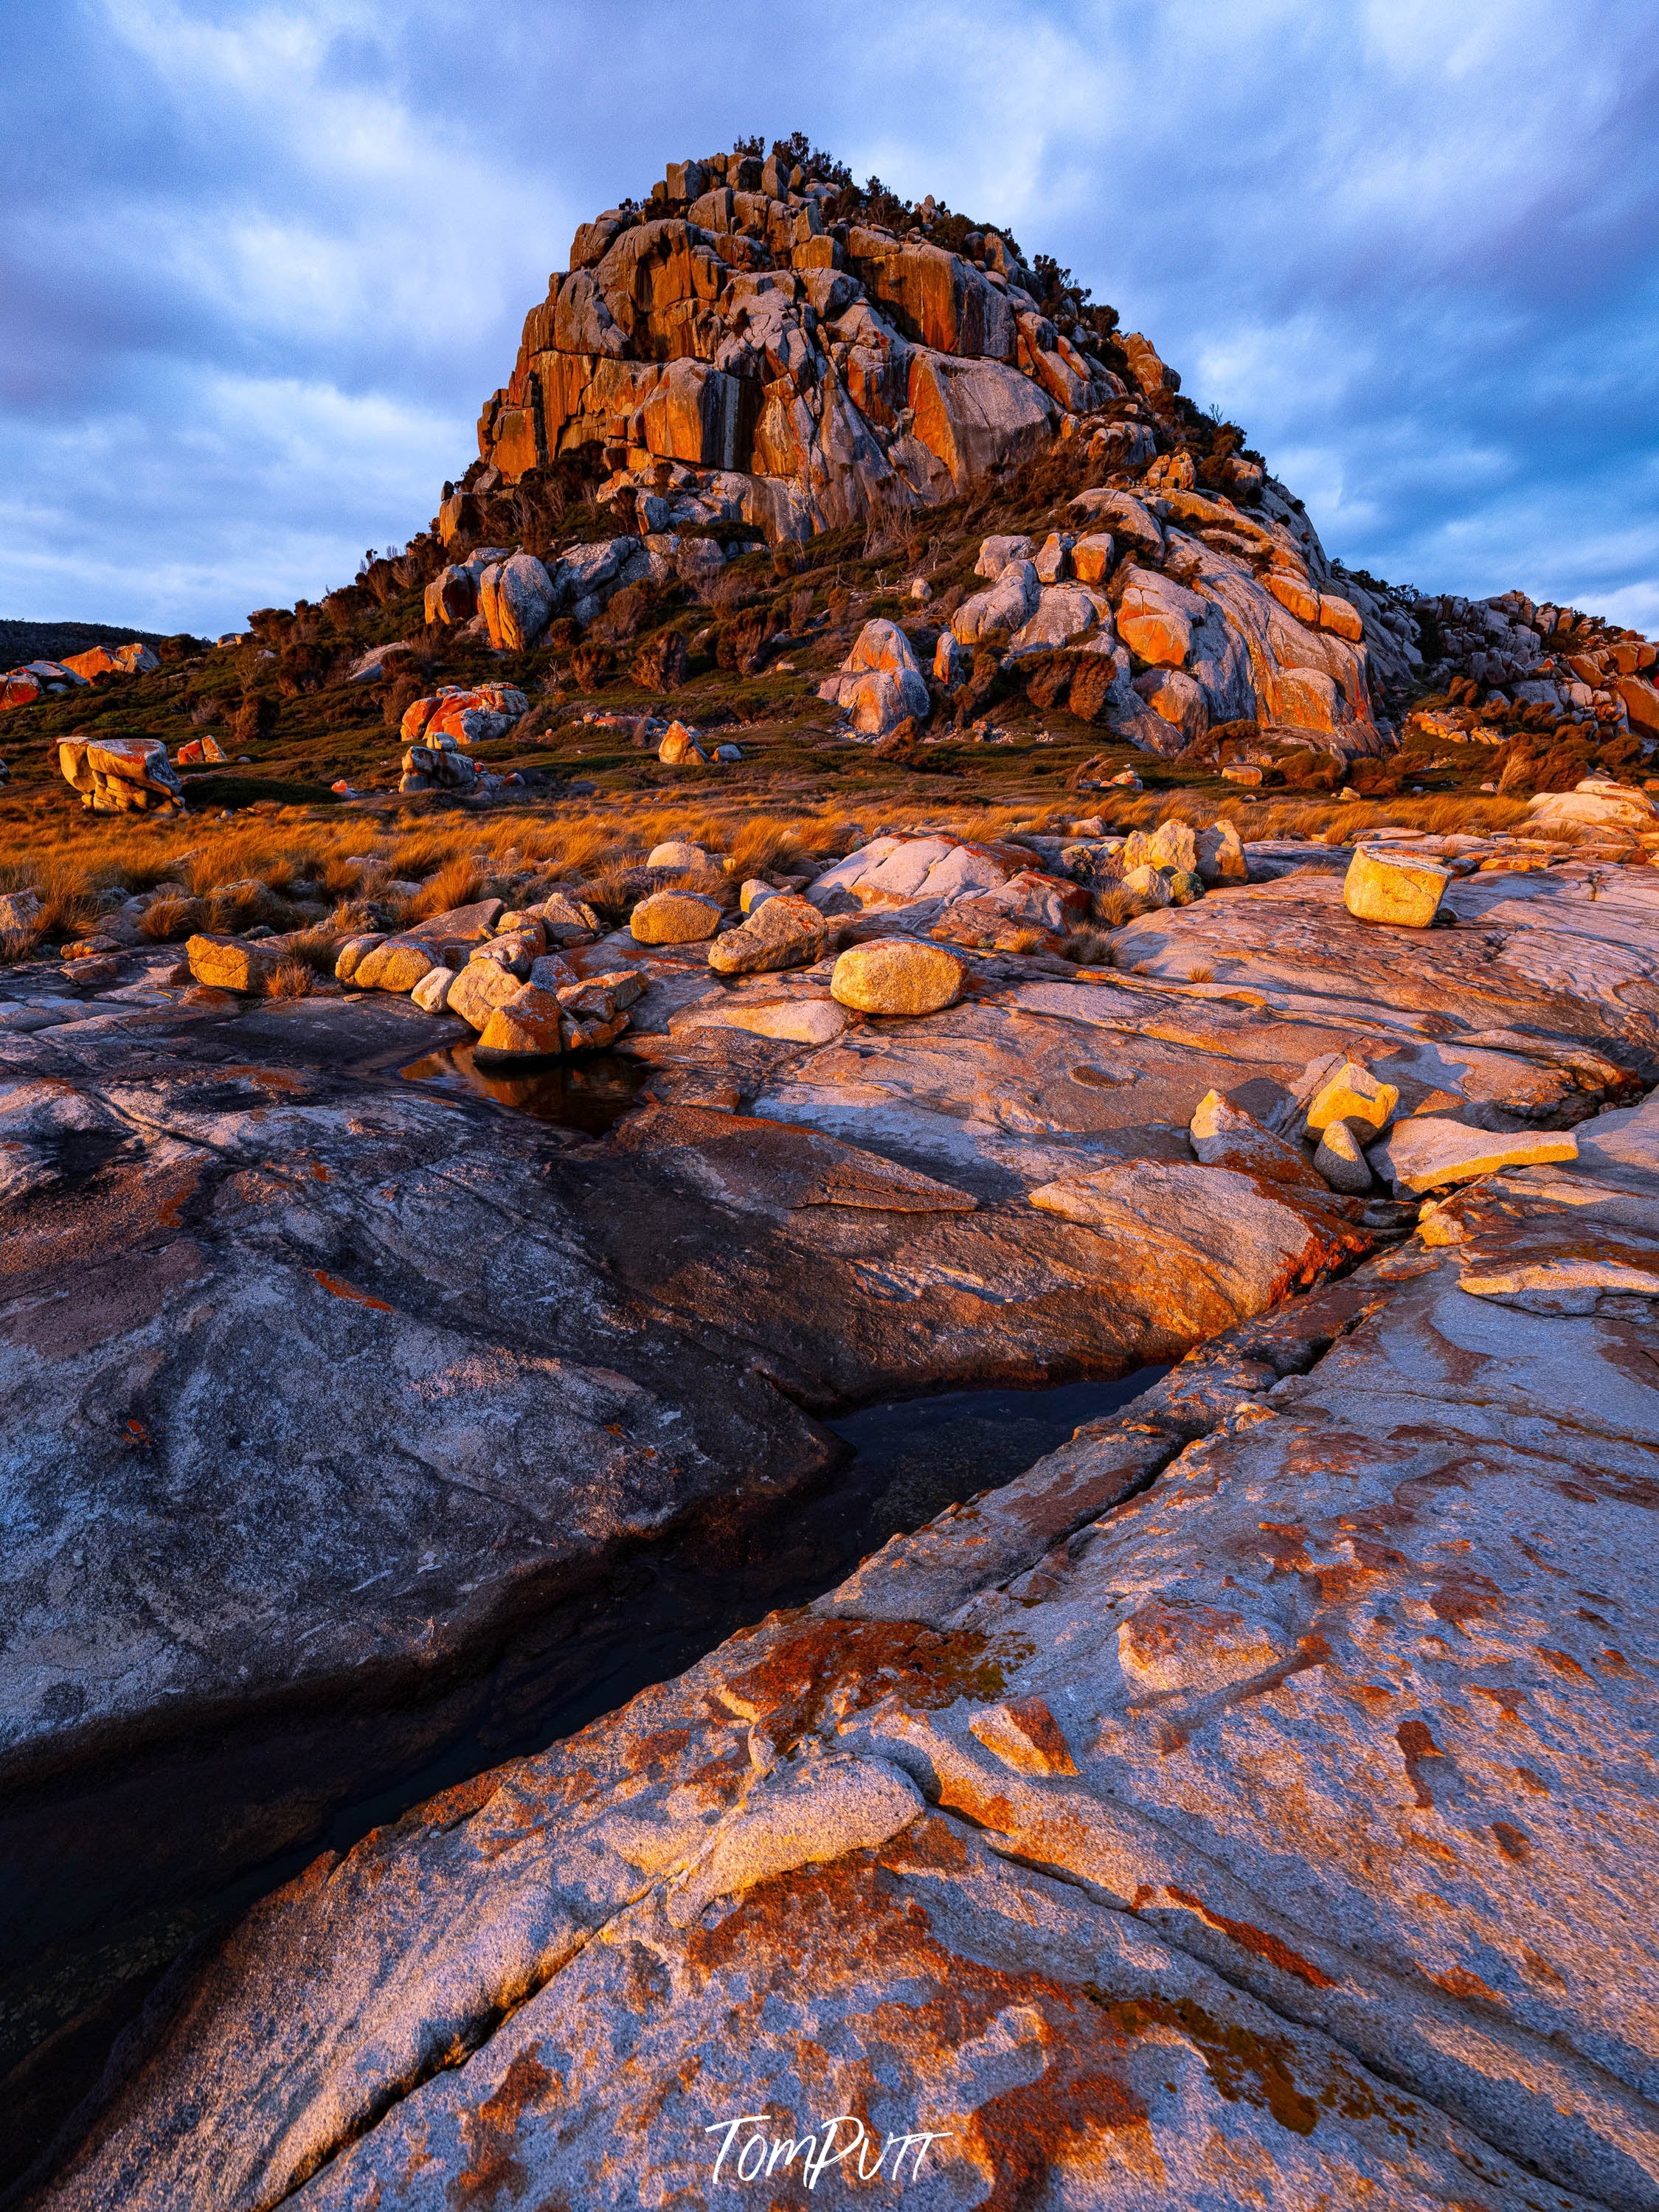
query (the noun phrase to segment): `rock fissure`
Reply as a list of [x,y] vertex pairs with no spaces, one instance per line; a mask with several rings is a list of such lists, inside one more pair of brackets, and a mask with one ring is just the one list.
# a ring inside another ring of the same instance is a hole
[[[1420,2085],[1391,2064],[1387,2049],[1349,2039],[1314,2007],[1298,2008],[1288,1999],[1285,1982],[1267,1985],[1261,1977],[1240,1974],[1234,1960],[1223,1952],[1206,1952],[1183,1942],[1167,1919],[1147,1923],[1155,1927],[1160,1940],[1181,1950],[1291,2029],[1314,2027],[1374,2076],[1414,2097],[1424,2096]],[[1139,1919],[1146,1917],[1139,1908],[1106,1892],[1060,1863],[1034,1858],[997,1841],[995,1832],[975,1821],[961,1808],[951,1808],[948,1818],[981,1834],[996,1858],[1081,1893],[1096,1908]],[[1546,2182],[1560,2178],[1532,2165],[1528,2158],[1497,2136],[1489,2138],[1472,2130],[1492,2154]],[[1617,2211],[1622,2199],[1585,2196],[1579,2191],[1580,2200]],[[1183,1897],[1182,1901],[1195,1906],[1198,1900]],[[1459,2114],[1461,2124],[1469,2125],[1466,2116]]]

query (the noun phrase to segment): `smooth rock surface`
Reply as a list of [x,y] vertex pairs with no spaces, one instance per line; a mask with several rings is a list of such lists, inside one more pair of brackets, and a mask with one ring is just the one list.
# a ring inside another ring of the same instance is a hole
[[[1652,1771],[1644,1754],[1658,1396],[1650,1316],[1540,1320],[1462,1289],[1462,1249],[1415,1245],[1212,1342],[1139,1401],[998,1491],[889,1546],[805,1614],[776,1617],[571,1741],[456,1792],[270,1898],[183,1988],[42,2204],[57,2212],[249,2204],[453,2206],[507,2166],[526,2201],[630,2206],[709,2200],[723,2123],[781,2142],[853,2112],[879,2148],[920,2128],[938,2134],[912,2201],[942,2205],[1376,2204],[1547,2212],[1659,2203]],[[1563,1211],[1522,1170],[1488,1234],[1524,1244]],[[1615,1164],[1608,1194],[1659,1200],[1651,1169]]]
[[1393,1182],[1396,1191],[1423,1192],[1467,1181],[1499,1170],[1571,1160],[1577,1157],[1577,1140],[1571,1133],[1521,1131],[1498,1134],[1433,1115],[1414,1117],[1396,1124],[1387,1142],[1376,1150],[1376,1164]]
[[848,948],[838,957],[831,980],[831,993],[841,1003],[860,1012],[889,1017],[927,1016],[950,1006],[960,993],[963,971],[959,961],[941,949],[902,939],[881,939]]

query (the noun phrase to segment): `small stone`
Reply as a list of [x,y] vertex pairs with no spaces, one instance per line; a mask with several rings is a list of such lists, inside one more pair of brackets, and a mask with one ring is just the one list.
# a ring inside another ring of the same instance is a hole
[[559,988],[556,994],[563,1014],[581,1020],[614,1021],[622,1010],[634,1004],[645,992],[645,979],[637,970],[623,969],[575,981]]
[[538,912],[531,909],[503,913],[497,926],[499,935],[521,938],[532,946],[532,957],[538,957],[546,948],[546,933],[542,917]]
[[1182,907],[1191,904],[1204,896],[1205,886],[1201,878],[1195,872],[1177,867],[1164,872],[1172,905]]
[[829,937],[824,917],[805,898],[780,894],[756,906],[743,926],[716,939],[709,946],[708,966],[717,973],[731,975],[778,970],[810,964],[823,957]]
[[924,1016],[952,1005],[960,993],[963,974],[962,964],[943,948],[897,938],[879,939],[851,947],[840,955],[832,975],[830,989],[836,1000],[859,1012],[892,1016]]
[[1133,830],[1125,842],[1121,857],[1125,872],[1146,865],[1163,870],[1195,871],[1197,865],[1196,837],[1189,824],[1170,818],[1152,832]]
[[1395,926],[1424,928],[1432,924],[1450,877],[1448,871],[1431,861],[1388,854],[1362,847],[1356,850],[1345,879],[1344,898],[1348,912],[1358,920]]
[[1115,563],[1115,548],[1111,535],[1104,533],[1091,533],[1074,542],[1071,550],[1071,564],[1076,578],[1084,584],[1097,585],[1108,580]]
[[1142,912],[1165,908],[1173,903],[1169,884],[1164,873],[1152,864],[1144,864],[1128,870],[1121,879],[1123,890],[1139,902]]
[[185,950],[192,976],[201,985],[250,994],[260,993],[287,956],[281,945],[270,948],[232,937],[199,934],[190,937]]
[[1195,833],[1195,868],[1206,885],[1233,882],[1243,883],[1248,879],[1248,865],[1236,826],[1224,820]]
[[532,963],[527,981],[539,988],[556,991],[577,981],[575,971],[562,956],[556,953],[547,953]]
[[555,893],[534,910],[542,921],[547,939],[550,944],[569,944],[599,935],[601,925],[595,911],[585,902],[562,893]]
[[1372,1171],[1358,1139],[1344,1120],[1332,1120],[1325,1127],[1313,1160],[1314,1170],[1335,1190],[1345,1194],[1363,1194],[1370,1192],[1373,1182]]
[[672,870],[679,872],[694,872],[709,871],[714,865],[703,848],[689,841],[670,840],[656,845],[647,855],[646,865],[650,868]]
[[723,915],[719,902],[698,893],[672,890],[655,893],[636,904],[630,920],[630,930],[636,941],[650,944],[686,944],[703,941],[714,937]]
[[659,746],[658,757],[663,763],[672,765],[705,763],[708,758],[694,735],[677,720],[670,725]]
[[533,961],[543,955],[545,948],[545,937],[538,922],[533,929],[505,933],[477,947],[471,954],[471,962],[489,961],[508,969],[521,980],[528,979]]
[[1053,586],[1062,580],[1066,572],[1073,541],[1069,534],[1052,532],[1036,556],[1033,562],[1040,582],[1046,586]]
[[454,972],[446,967],[439,966],[429,969],[424,978],[416,985],[410,994],[413,1002],[424,1012],[434,1015],[445,1012],[454,978]]
[[1338,1067],[1318,1089],[1307,1111],[1306,1122],[1310,1133],[1321,1132],[1335,1121],[1364,1123],[1373,1132],[1381,1131],[1398,1105],[1400,1094],[1397,1086],[1379,1080],[1364,1066],[1349,1059]]
[[0,931],[22,933],[32,930],[39,915],[40,904],[38,892],[27,889],[0,897]]
[[780,895],[775,887],[761,878],[745,879],[741,888],[739,900],[740,910],[747,917],[757,907]]
[[1396,1124],[1377,1155],[1377,1163],[1389,1177],[1395,1192],[1421,1192],[1468,1181],[1499,1170],[1577,1159],[1577,1140],[1569,1133],[1534,1131],[1493,1133],[1437,1116],[1415,1116]]

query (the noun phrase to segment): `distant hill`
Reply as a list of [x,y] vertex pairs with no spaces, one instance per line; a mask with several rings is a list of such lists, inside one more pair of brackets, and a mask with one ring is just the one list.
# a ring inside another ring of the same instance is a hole
[[131,628],[75,622],[47,623],[0,619],[0,669],[12,667],[35,659],[61,659],[64,655],[82,652],[100,645],[112,647],[136,641],[158,647],[163,641],[163,635]]

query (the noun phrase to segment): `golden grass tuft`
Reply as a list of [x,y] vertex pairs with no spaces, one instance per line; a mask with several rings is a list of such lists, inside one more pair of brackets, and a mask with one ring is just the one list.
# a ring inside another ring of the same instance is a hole
[[140,934],[153,941],[167,942],[185,937],[203,927],[206,912],[202,901],[169,894],[154,901],[137,921]]
[[301,963],[316,975],[331,977],[343,936],[346,933],[335,927],[331,917],[331,921],[291,934],[287,941],[290,958]]
[[457,854],[444,860],[422,884],[422,890],[409,901],[407,918],[419,920],[471,903],[483,894],[483,875],[477,862],[467,854]]
[[309,994],[315,979],[313,969],[305,959],[292,957],[283,960],[268,976],[264,986],[264,995],[270,999],[288,1000],[301,998]]

